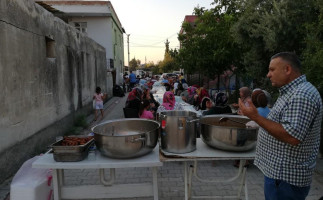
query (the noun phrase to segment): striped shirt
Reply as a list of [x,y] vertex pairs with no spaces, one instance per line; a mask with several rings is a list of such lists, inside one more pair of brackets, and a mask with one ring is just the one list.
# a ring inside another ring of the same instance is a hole
[[300,142],[296,147],[278,140],[269,134],[264,129],[260,128],[258,136],[255,164],[264,174],[266,176],[273,179],[283,180],[293,185],[301,187],[309,186],[311,184],[313,171],[316,164],[316,159],[318,152],[320,140],[320,134],[322,115],[322,101],[320,95],[316,89],[311,83],[307,82],[305,75],[302,75],[288,84],[283,86],[279,90],[280,95],[267,118],[281,124],[286,131],[292,136],[300,141]]

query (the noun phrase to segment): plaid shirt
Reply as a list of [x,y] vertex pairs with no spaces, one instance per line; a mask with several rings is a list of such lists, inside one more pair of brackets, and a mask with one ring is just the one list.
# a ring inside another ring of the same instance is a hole
[[296,146],[295,146],[279,141],[269,134],[264,129],[260,128],[258,136],[255,164],[267,177],[280,180],[283,180],[293,185],[301,187],[309,186],[311,184],[313,171],[316,163],[316,159],[318,152],[320,140],[320,134],[322,115],[322,101],[320,95],[316,89],[311,83],[307,82],[305,75],[302,75],[288,84],[279,89],[280,95],[267,118],[281,124],[286,131],[292,136],[301,142]]

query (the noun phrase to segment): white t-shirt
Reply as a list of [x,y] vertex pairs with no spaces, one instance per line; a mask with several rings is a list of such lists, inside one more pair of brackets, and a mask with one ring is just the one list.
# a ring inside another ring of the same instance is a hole
[[96,102],[103,102],[103,94],[101,93],[99,94],[95,93],[94,95]]

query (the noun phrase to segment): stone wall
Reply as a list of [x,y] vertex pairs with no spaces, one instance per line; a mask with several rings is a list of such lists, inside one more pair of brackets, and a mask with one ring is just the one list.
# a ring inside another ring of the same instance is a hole
[[24,161],[42,151],[55,140],[55,136],[61,135],[73,125],[75,117],[81,114],[85,115],[92,111],[92,96],[97,85],[101,87],[103,91],[108,91],[106,66],[105,49],[83,34],[77,34],[75,29],[53,15],[31,0],[0,0],[0,7],[0,136],[0,182],[16,172]]

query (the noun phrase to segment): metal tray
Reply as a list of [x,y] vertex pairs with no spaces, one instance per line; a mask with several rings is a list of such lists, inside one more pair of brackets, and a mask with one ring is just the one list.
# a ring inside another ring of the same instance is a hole
[[[61,140],[53,144],[52,147],[54,160],[58,162],[73,162],[80,161],[86,158],[88,155],[89,150],[91,146],[94,142],[94,138],[93,138],[86,143],[87,144],[72,146],[61,146],[61,144],[63,140]],[[87,136],[70,136],[73,137],[89,137]]]
[[[84,151],[89,148],[94,141],[94,138],[93,138],[86,143],[87,144],[72,146],[62,146],[61,144],[63,140],[61,140],[53,144],[52,143],[52,148],[54,153],[80,153]],[[90,137],[88,136],[70,136],[73,137]]]
[[85,151],[78,153],[53,153],[53,157],[56,162],[75,162],[80,161],[85,159],[88,155],[89,150],[85,150]]

